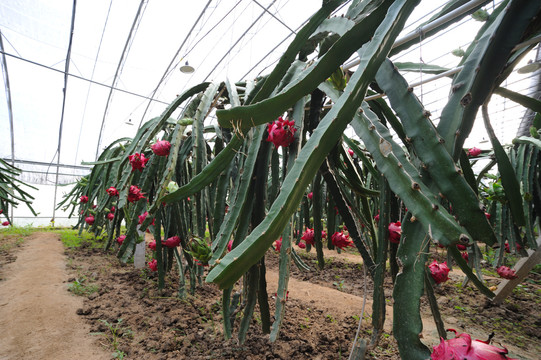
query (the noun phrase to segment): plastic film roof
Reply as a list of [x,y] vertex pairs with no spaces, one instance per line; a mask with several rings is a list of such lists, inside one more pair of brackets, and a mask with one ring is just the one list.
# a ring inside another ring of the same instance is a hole
[[[0,29],[6,68],[2,74],[4,85],[9,79],[9,91],[0,91],[0,158],[15,160],[15,165],[25,170],[23,180],[39,184],[69,183],[88,172],[88,167],[81,166],[81,161],[94,161],[104,147],[117,138],[133,136],[140,124],[160,114],[175,97],[184,90],[203,81],[241,80],[250,79],[269,72],[301,27],[320,6],[322,1],[284,0],[205,0],[201,1],[155,0],[2,0],[0,4]],[[467,47],[482,24],[467,16],[439,33],[393,57],[393,61],[437,65],[451,69],[459,64],[460,58],[451,54],[453,50]],[[503,98],[494,95],[490,108],[493,125],[502,143],[509,143],[515,135],[525,109]],[[415,87],[415,92],[430,112],[436,124],[448,96],[450,78],[444,78]],[[418,28],[445,5],[447,1],[423,0],[412,15],[403,34],[416,33]],[[515,71],[503,86],[531,97],[538,81],[538,72],[518,75]],[[486,137],[481,120],[477,121],[467,145],[482,147]],[[403,73],[410,83],[426,80],[431,76],[420,72]],[[179,68],[187,62],[196,69],[192,74],[180,73]],[[488,13],[501,2],[485,2]],[[351,1],[346,1],[335,15],[344,13]],[[55,176],[57,162],[61,164],[58,180]],[[523,61],[535,60],[535,51]]]

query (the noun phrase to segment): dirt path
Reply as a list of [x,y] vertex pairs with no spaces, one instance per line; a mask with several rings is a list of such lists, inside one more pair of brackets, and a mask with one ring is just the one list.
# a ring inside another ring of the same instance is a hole
[[[363,297],[357,296],[327,287],[300,280],[290,277],[288,284],[289,294],[289,298],[308,302],[317,308],[323,310],[325,315],[330,315],[334,318],[338,317],[343,318],[350,316],[359,316],[362,310],[363,301]],[[424,343],[431,346],[439,344],[439,339],[436,326],[432,318],[423,317],[423,331],[422,335]],[[268,290],[270,294],[275,293],[277,289],[278,279],[278,272],[268,269],[266,275]],[[392,331],[392,318],[393,310],[392,306],[386,305],[386,316],[384,325],[384,329],[387,333]],[[372,314],[372,294],[369,289],[367,296],[364,312],[365,317]],[[348,253],[348,261],[360,263],[360,256],[356,256]],[[364,318],[363,323],[370,323],[372,320]]]
[[65,258],[63,254],[63,247],[56,234],[38,233],[27,238],[22,248],[17,252],[17,260],[3,268],[5,281],[0,282],[0,359],[53,359],[57,360],[70,359],[109,359],[110,355],[95,344],[88,327],[76,314],[76,310],[82,307],[83,300],[66,292],[66,281],[68,276],[65,270]]

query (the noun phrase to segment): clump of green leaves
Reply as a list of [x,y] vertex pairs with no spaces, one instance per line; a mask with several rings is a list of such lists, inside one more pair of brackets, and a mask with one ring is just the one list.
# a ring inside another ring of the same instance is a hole
[[87,279],[84,275],[82,277],[75,279],[72,283],[68,284],[68,290],[76,295],[81,296],[87,296],[98,291],[99,290],[99,286],[94,284],[87,283]]

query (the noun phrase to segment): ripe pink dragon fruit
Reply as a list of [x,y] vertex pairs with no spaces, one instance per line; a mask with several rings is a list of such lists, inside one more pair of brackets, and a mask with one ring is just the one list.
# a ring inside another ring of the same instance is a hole
[[87,203],[89,200],[88,196],[84,195],[80,197],[80,203]]
[[353,241],[349,239],[349,235],[343,233],[343,231],[341,232],[335,232],[332,236],[331,238],[332,244],[338,248],[342,249],[346,247],[352,247],[354,246]]
[[481,154],[481,149],[474,147],[468,150],[468,156],[473,157],[477,156]]
[[114,218],[114,214],[110,212],[110,214],[109,212],[106,216],[109,221],[112,221]]
[[281,239],[276,240],[274,243],[275,250],[278,252],[280,252],[282,243],[282,237],[279,238]]
[[125,240],[126,236],[127,235],[122,235],[120,236],[116,239],[116,240],[119,245],[122,245],[124,240]]
[[[138,224],[141,225],[145,220],[148,215],[148,213],[146,210],[143,214],[138,216]],[[149,225],[155,225],[155,219],[156,218],[152,219],[152,223]]]
[[143,198],[144,198],[143,194],[140,188],[134,185],[131,185],[129,189],[129,191],[127,199],[129,202],[133,203]]
[[438,260],[434,260],[428,267],[432,277],[436,283],[437,284],[439,284],[448,280],[449,280],[448,275],[450,270],[447,265],[446,262],[441,263],[441,264],[436,261]]
[[151,151],[158,156],[168,156],[170,152],[171,146],[170,142],[165,140],[160,140],[162,141],[158,141],[153,145],[151,147]]
[[286,147],[290,145],[294,140],[294,135],[296,131],[293,120],[289,121],[279,117],[276,121],[268,124],[268,136],[267,141],[272,142],[275,146],[277,148],[281,146]]
[[138,170],[141,171],[145,166],[149,159],[145,157],[143,153],[136,153],[132,155],[128,155],[129,161],[132,167],[132,171]]
[[453,331],[456,335],[453,339],[445,340],[441,339],[440,343],[436,348],[436,345],[430,359],[435,360],[515,360],[519,360],[507,357],[508,352],[507,349],[501,349],[495,346],[491,345],[487,342],[479,340],[472,341],[471,336],[465,333],[457,334],[457,331],[453,329],[449,329],[446,331]]
[[355,156],[354,155],[354,151],[350,148],[348,148],[348,152],[351,157]]
[[506,266],[501,266],[496,269],[496,270],[499,276],[505,279],[507,279],[511,280],[517,278],[517,276],[515,273],[515,271]]
[[313,196],[313,192],[311,192],[307,194],[308,199],[312,200]]
[[85,218],[85,222],[89,225],[93,225],[95,220],[94,216],[91,215]]
[[306,248],[306,244],[303,242],[299,242],[298,245],[299,248],[304,249]]
[[154,272],[158,270],[157,260],[155,259],[154,259],[148,263],[148,265],[150,269],[150,270]]
[[4,221],[3,223],[2,221],[2,226],[9,226],[10,224],[10,222],[8,221]]
[[179,246],[181,241],[180,237],[178,236],[174,236],[169,238],[164,242],[162,240],[162,245],[163,245],[169,248],[175,248]]
[[149,249],[154,250],[156,249],[156,241],[155,239],[150,242],[148,244]]
[[468,252],[462,252],[461,254],[462,258],[466,261],[469,261],[469,257]]
[[314,230],[312,229],[306,229],[306,230],[301,238],[302,241],[303,239],[306,243],[307,244],[311,244],[309,245],[315,246],[314,235]]
[[463,244],[457,244],[456,246],[459,251],[463,251],[467,249],[467,246]]
[[111,187],[106,190],[106,191],[109,195],[110,196],[119,196],[119,194],[118,190],[114,187],[111,186]]
[[390,223],[388,227],[389,235],[389,241],[392,243],[398,244],[400,243],[401,233],[401,222],[397,221],[399,222]]
[[228,242],[227,249],[229,251],[231,251],[232,250],[233,240],[231,240]]

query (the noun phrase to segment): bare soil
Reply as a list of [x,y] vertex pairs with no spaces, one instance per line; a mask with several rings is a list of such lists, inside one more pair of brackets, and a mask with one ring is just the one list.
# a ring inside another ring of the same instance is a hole
[[[63,255],[63,250],[56,234],[34,234],[15,252],[0,252],[0,359],[65,359],[69,358],[100,359],[118,358],[135,359],[336,359],[347,358],[357,327],[365,293],[367,298],[361,333],[362,338],[371,340],[371,281],[364,278],[360,256],[353,254],[328,254],[324,270],[317,270],[314,252],[303,255],[304,261],[314,269],[310,273],[301,272],[292,264],[285,320],[278,340],[270,345],[267,335],[261,332],[259,313],[257,309],[245,343],[239,346],[237,339],[223,340],[221,309],[221,291],[211,284],[198,285],[195,293],[183,300],[177,299],[178,275],[171,272],[164,291],[157,291],[157,275],[147,269],[137,270],[131,265],[123,265],[111,254],[86,246],[66,251],[68,261]],[[494,306],[475,289],[461,286],[463,275],[454,270],[449,281],[437,287],[435,291],[446,327],[470,333],[475,338],[486,339],[494,331],[493,345],[508,347],[511,357],[536,360],[541,350],[540,311],[541,277],[533,272],[502,306]],[[386,280],[387,318],[383,335],[378,345],[368,351],[367,359],[399,359],[396,343],[392,338],[391,278]],[[269,301],[274,315],[274,297],[277,281],[277,254],[270,250],[266,257]],[[440,342],[425,298],[422,307],[424,329],[422,334],[423,342],[430,347]],[[67,291],[67,283],[85,278],[83,285],[92,290],[84,296],[75,296]],[[490,279],[490,284],[497,284],[498,279]],[[47,268],[37,267],[43,261]],[[53,269],[61,274],[53,277]],[[45,243],[51,251],[44,251]]]

